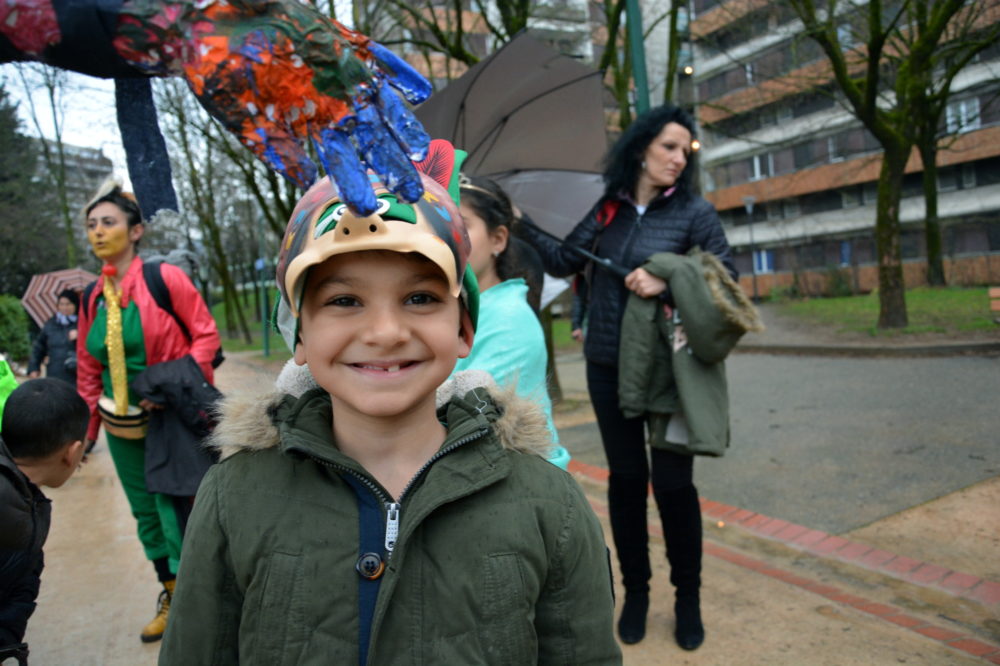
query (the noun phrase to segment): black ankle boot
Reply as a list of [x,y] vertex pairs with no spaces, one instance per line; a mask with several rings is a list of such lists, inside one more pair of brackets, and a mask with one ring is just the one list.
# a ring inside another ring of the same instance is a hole
[[623,609],[618,625],[618,630],[621,641],[626,644],[634,644],[639,642],[645,637],[646,621],[649,604],[649,598],[648,593],[626,593]]
[[676,598],[675,605],[675,616],[676,620],[675,637],[677,644],[682,648],[689,651],[694,650],[701,646],[704,641],[705,633],[700,614],[700,601],[698,596],[684,596]]

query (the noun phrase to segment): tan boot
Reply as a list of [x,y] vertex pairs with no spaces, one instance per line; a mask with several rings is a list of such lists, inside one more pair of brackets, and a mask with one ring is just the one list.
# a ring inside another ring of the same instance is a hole
[[142,642],[148,643],[157,641],[161,639],[166,628],[170,606],[176,582],[176,580],[163,582],[164,589],[159,596],[157,606],[157,614],[152,621],[145,626],[140,636]]

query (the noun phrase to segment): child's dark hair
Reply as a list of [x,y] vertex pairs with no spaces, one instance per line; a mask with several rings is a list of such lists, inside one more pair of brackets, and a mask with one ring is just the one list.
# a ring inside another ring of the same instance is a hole
[[528,302],[532,302],[532,295],[536,290],[540,296],[541,285],[534,280],[522,262],[517,244],[511,230],[511,225],[514,219],[513,206],[508,196],[498,184],[490,179],[482,177],[469,177],[463,174],[460,179],[461,203],[470,206],[486,224],[488,232],[492,233],[501,227],[507,228],[509,233],[507,247],[496,258],[496,269],[498,278],[502,281],[515,278],[524,278],[529,288]]
[[80,297],[78,292],[73,289],[65,289],[59,293],[57,298],[60,299],[65,298],[73,304],[75,308],[79,308],[79,301]]
[[92,200],[88,202],[84,210],[85,219],[89,216],[92,210],[101,203],[108,202],[115,204],[125,213],[128,226],[133,227],[143,222],[140,207],[134,196],[130,193],[124,192],[119,184],[113,181],[103,185]]
[[74,386],[60,379],[48,378],[38,378],[23,383],[9,395],[4,407],[0,434],[14,458],[37,459],[48,457],[68,444],[85,438],[90,415],[87,405],[77,392]]
[[[685,111],[669,103],[649,110],[638,116],[613,145],[605,158],[604,165],[605,196],[616,197],[622,193],[633,195],[642,169],[642,162],[646,150],[667,124],[673,122],[679,124],[690,132],[692,140],[697,137],[694,119]],[[695,160],[696,153],[692,151],[689,155],[687,165],[678,178],[676,184],[676,193],[682,198],[694,193],[695,185],[693,180],[697,171]]]

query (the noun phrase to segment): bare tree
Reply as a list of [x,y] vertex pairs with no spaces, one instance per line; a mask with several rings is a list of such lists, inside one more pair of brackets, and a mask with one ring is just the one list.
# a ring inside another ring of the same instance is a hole
[[[13,63],[28,103],[29,115],[39,137],[40,153],[44,163],[47,177],[54,182],[59,215],[63,223],[67,266],[76,266],[78,261],[75,227],[69,204],[67,188],[67,173],[65,147],[62,139],[65,115],[64,99],[67,85],[67,73],[63,70],[36,63]],[[52,118],[54,139],[50,142],[44,139],[44,133],[41,122],[42,111],[37,107],[35,91],[40,84],[46,103]]]
[[[943,263],[942,235],[938,212],[938,171],[937,158],[940,147],[950,145],[956,132],[963,130],[961,119],[954,124],[954,131],[943,122],[948,104],[952,97],[952,87],[957,75],[973,62],[977,56],[1000,39],[1000,22],[983,14],[987,9],[995,10],[997,3],[993,2],[989,8],[983,3],[969,3],[964,11],[957,12],[954,18],[948,25],[941,44],[938,48],[934,71],[913,72],[914,79],[921,84],[914,92],[910,115],[916,129],[915,141],[923,164],[922,180],[925,202],[925,237],[928,266],[928,283],[932,285],[944,285],[946,281]],[[926,31],[929,19],[926,15],[927,7],[917,2],[910,19],[911,31],[901,33],[901,39],[909,39]]]
[[[907,325],[900,236],[900,204],[905,167],[917,139],[918,131],[912,115],[926,102],[927,77],[947,67],[946,47],[951,41],[949,34],[966,9],[996,0],[907,0],[892,3],[871,0],[865,5],[847,5],[831,0],[820,6],[813,0],[788,0],[805,27],[806,34],[818,44],[826,56],[833,79],[855,115],[879,142],[883,151],[877,198],[875,231],[880,303],[878,328],[899,328]],[[860,38],[856,47],[844,41],[845,25]]]
[[[227,333],[231,337],[241,335],[248,344],[251,339],[245,316],[240,306],[237,285],[231,270],[224,241],[224,228],[227,223],[240,224],[242,220],[233,220],[231,203],[241,198],[242,194],[227,167],[229,163],[217,148],[224,131],[199,108],[187,89],[176,81],[165,81],[159,86],[158,105],[164,112],[165,137],[173,148],[171,152],[181,211],[196,221],[205,246],[209,266],[219,281],[223,294]],[[214,141],[203,140],[208,135],[214,136]]]

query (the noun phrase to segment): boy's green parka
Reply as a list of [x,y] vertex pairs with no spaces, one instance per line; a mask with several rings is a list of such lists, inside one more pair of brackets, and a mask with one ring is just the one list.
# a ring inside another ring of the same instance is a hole
[[[608,556],[599,524],[574,479],[542,458],[551,444],[540,409],[495,387],[453,397],[437,413],[449,429],[442,451],[402,497],[399,539],[381,579],[371,632],[367,664],[620,664],[621,655],[613,636],[613,603]],[[225,459],[204,478],[188,528],[179,577],[184,582],[174,599],[170,622],[160,656],[160,664],[358,664],[359,500],[344,478],[351,474],[378,488],[378,483],[355,462],[338,451],[331,440],[332,409],[328,394],[315,388],[297,398],[287,395],[229,404],[215,437]]]

